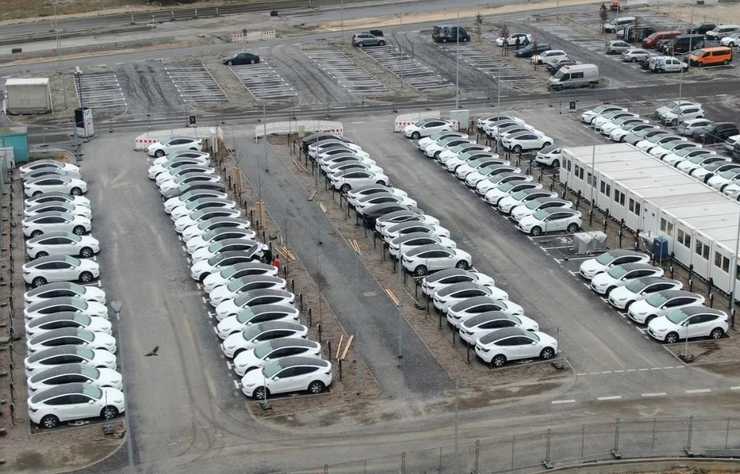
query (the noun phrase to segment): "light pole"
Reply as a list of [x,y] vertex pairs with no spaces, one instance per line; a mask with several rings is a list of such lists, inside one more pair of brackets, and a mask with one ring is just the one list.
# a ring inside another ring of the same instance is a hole
[[459,108],[459,63],[460,41],[460,12],[458,9],[457,15],[456,38],[456,88],[455,107],[457,111]]
[[735,296],[737,280],[738,276],[738,265],[737,256],[740,251],[740,212],[738,215],[738,224],[737,228],[736,241],[735,252],[733,258],[733,267],[730,297],[731,299],[731,305],[730,309],[731,313],[730,317],[731,321],[731,326],[734,330],[735,326],[735,322],[736,300]]

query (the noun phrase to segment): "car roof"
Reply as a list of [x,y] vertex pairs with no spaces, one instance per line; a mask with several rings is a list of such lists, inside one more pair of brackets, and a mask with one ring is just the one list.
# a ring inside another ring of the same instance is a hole
[[323,359],[318,358],[314,357],[296,356],[288,356],[290,357],[280,358],[280,367],[285,368],[294,366],[307,365],[312,365],[322,367],[329,367],[329,362]]
[[258,275],[251,275],[240,277],[236,279],[232,279],[226,286],[230,289],[236,289],[252,283],[261,282],[277,283],[281,283],[285,280],[277,276],[272,276],[265,274]]
[[565,212],[575,216],[578,211],[568,208],[545,208],[547,209],[542,209],[542,212],[549,214],[560,213]]
[[449,253],[454,251],[447,247],[439,244],[430,244],[428,245],[423,245],[409,251],[406,255],[409,256],[414,256],[420,253],[428,251],[444,251]]
[[394,211],[383,216],[379,220],[386,220],[396,218],[396,217],[415,216],[422,218],[425,217],[423,213],[417,210],[411,209],[404,209],[402,210]]
[[37,327],[50,322],[61,321],[72,321],[74,320],[79,321],[83,319],[89,319],[93,317],[78,312],[70,311],[65,311],[44,315],[34,319],[27,323],[30,328]]
[[530,334],[525,330],[519,327],[509,327],[496,330],[483,336],[478,341],[483,344],[487,344],[506,338],[514,336],[525,336],[530,337]]
[[405,244],[408,241],[420,238],[434,239],[439,242],[439,237],[433,234],[421,232],[411,232],[413,233],[399,235],[399,236],[394,238],[392,242],[399,245]]
[[273,270],[275,267],[270,264],[265,263],[257,261],[252,261],[248,262],[241,262],[219,269],[219,273],[228,270],[234,270],[234,272],[242,271],[243,270],[258,269]]
[[678,283],[678,281],[677,280],[673,280],[665,277],[651,276],[647,276],[645,277],[641,277],[635,280],[647,285],[652,284],[660,282],[665,282]]
[[49,298],[33,304],[27,307],[26,310],[29,312],[37,311],[44,308],[65,304],[73,305],[79,307],[83,307],[87,305],[87,303],[84,299],[76,297],[56,297],[52,298]]
[[684,290],[664,290],[656,293],[659,294],[665,298],[685,297],[688,296],[694,297],[698,297],[699,295],[693,292],[688,291]]
[[251,290],[240,294],[235,297],[234,302],[237,306],[241,306],[252,298],[264,296],[273,296],[290,297],[294,295],[286,290],[272,289],[257,289],[255,290]]
[[389,203],[383,203],[377,204],[367,207],[364,211],[364,215],[371,215],[381,213],[387,209],[399,207],[407,207],[397,202],[393,202]]
[[92,370],[97,372],[97,369],[91,366],[85,364],[75,363],[68,364],[62,364],[48,368],[32,375],[29,380],[31,383],[36,382],[60,375],[77,374],[81,374]]
[[641,269],[656,269],[658,268],[648,263],[644,263],[632,262],[631,263],[627,263],[619,265],[616,266],[626,269],[624,270],[629,271]]
[[277,338],[279,339],[274,339],[264,342],[271,346],[271,348],[276,349],[286,347],[315,347],[319,344],[315,341],[302,338]]
[[268,321],[245,327],[242,331],[249,331],[258,334],[267,331],[279,329],[287,329],[300,330],[306,327],[299,323],[287,321],[282,321],[276,320],[274,321]]
[[453,305],[451,309],[456,310],[461,310],[468,309],[474,306],[482,304],[495,304],[502,307],[506,304],[490,296],[476,296],[457,303]]
[[249,244],[252,246],[259,246],[260,242],[256,240],[245,237],[232,237],[234,238],[229,238],[217,241],[212,242],[211,245],[217,245],[224,246],[232,244]]
[[425,223],[417,221],[410,221],[397,223],[393,225],[388,228],[388,232],[395,232],[403,230],[407,228],[412,227],[419,226],[428,228],[432,229],[436,226],[433,224]]
[[691,306],[680,308],[680,311],[688,316],[692,316],[698,314],[712,314],[720,316],[728,316],[725,312],[717,309],[708,307],[703,305],[699,305],[695,306]]
[[186,207],[195,207],[201,204],[208,203],[225,203],[227,204],[235,202],[228,198],[215,197],[207,196],[197,198],[185,204]]
[[[81,328],[67,327],[69,328],[60,328],[51,330],[32,337],[30,340],[33,344],[37,344],[62,337],[68,337],[77,336],[83,339],[87,339],[90,335],[94,339],[96,334],[91,331]],[[82,337],[87,335],[88,337]]]
[[32,267],[38,266],[39,264],[51,262],[59,262],[63,261],[65,262],[76,261],[77,259],[73,257],[69,256],[59,255],[47,255],[49,256],[39,257],[30,262],[26,264]]
[[469,290],[474,289],[480,289],[486,291],[487,294],[490,294],[490,290],[478,283],[473,281],[468,282],[463,282],[457,283],[447,286],[438,291],[438,296],[447,296],[459,291]]
[[465,320],[462,324],[467,327],[471,327],[476,326],[482,323],[494,320],[500,320],[504,319],[518,322],[518,319],[504,312],[500,311],[486,311]]
[[198,224],[199,227],[204,228],[210,226],[211,224],[222,223],[249,223],[244,217],[214,217],[216,218],[209,219]]
[[43,180],[51,178],[57,178],[61,179],[65,181],[70,181],[71,177],[66,174],[52,174],[48,175],[40,176],[33,178],[24,178],[25,183],[32,184],[37,182]]
[[47,348],[28,356],[28,362],[34,362],[55,356],[69,354],[82,355],[85,357],[90,356],[91,359],[94,355],[94,349],[88,347],[71,344],[63,345]]
[[470,274],[471,272],[467,270],[456,268],[451,268],[447,269],[441,270],[427,276],[423,279],[428,283],[432,283],[451,276],[464,275]]
[[72,290],[70,289],[78,290],[86,287],[70,282],[50,282],[38,287],[31,289],[25,293],[25,296],[32,297],[38,295],[47,291],[64,290]]
[[44,233],[38,236],[32,238],[27,241],[29,243],[36,243],[46,239],[47,238],[55,238],[59,237],[70,238],[76,241],[80,236],[71,232],[50,232],[48,233]]
[[532,201],[534,201],[541,205],[548,203],[558,202],[559,203],[568,203],[572,201],[556,197],[552,197],[546,196],[548,197],[543,197],[537,198]]
[[36,220],[43,217],[55,216],[68,217],[74,217],[72,213],[60,211],[47,211],[38,214],[27,219]]
[[[279,312],[294,313],[298,311],[293,305],[287,304],[262,304],[260,305],[256,305],[249,308],[248,311],[255,315],[259,315],[264,313],[275,312]],[[240,314],[243,311],[247,311],[246,307],[245,309],[240,310]]]
[[248,228],[226,227],[218,227],[208,231],[203,235],[206,241],[224,233],[234,232],[248,234],[255,233],[252,229]]
[[42,402],[51,398],[63,395],[77,393],[83,393],[88,384],[78,383],[69,383],[67,384],[61,384],[45,390],[33,395],[30,400],[34,403]]
[[244,250],[235,250],[233,251],[229,251],[218,253],[207,260],[210,265],[216,265],[226,259],[240,257],[248,258],[252,256]]

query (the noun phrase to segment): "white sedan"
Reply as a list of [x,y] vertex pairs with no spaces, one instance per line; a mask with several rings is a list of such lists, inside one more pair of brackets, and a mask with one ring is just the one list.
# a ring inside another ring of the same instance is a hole
[[49,389],[75,381],[79,383],[89,384],[96,387],[108,387],[120,390],[122,389],[122,375],[115,370],[107,368],[97,368],[91,365],[79,364],[62,364],[39,372],[35,374],[27,380],[28,390],[29,395]]
[[47,282],[70,281],[79,281],[84,283],[88,283],[99,276],[99,267],[98,263],[90,259],[79,259],[69,256],[65,256],[49,255],[51,256],[41,257],[36,259],[23,265],[23,273],[24,281],[31,286],[36,287],[46,284]]
[[191,158],[199,159],[207,163],[211,162],[210,161],[210,154],[206,152],[190,150],[173,153],[173,154],[169,156],[164,156],[157,158],[152,161],[152,166],[163,165],[173,162],[178,159],[193,159]]
[[174,230],[182,235],[186,230],[199,224],[216,218],[223,218],[227,217],[236,218],[241,216],[241,209],[235,206],[230,208],[225,207],[215,208],[210,208],[194,212],[192,214],[183,216],[174,221]]
[[161,142],[159,141],[152,144],[147,147],[147,154],[150,156],[159,158],[179,152],[189,150],[196,151],[200,151],[202,147],[202,139],[189,137],[174,137]]
[[226,300],[235,298],[238,294],[257,289],[280,289],[285,290],[287,286],[286,280],[277,276],[257,275],[253,275],[230,280],[228,284],[216,287],[209,294],[209,298],[212,305],[215,306]]
[[606,272],[614,266],[629,263],[649,263],[650,256],[642,252],[626,249],[613,249],[603,253],[595,258],[588,259],[581,263],[579,270],[579,275],[589,281],[598,274]]
[[407,138],[418,139],[422,137],[426,137],[439,132],[453,130],[453,122],[446,120],[435,119],[435,120],[422,121],[406,126],[403,131],[404,134]]
[[75,234],[80,235],[90,232],[92,225],[90,219],[81,216],[59,212],[49,212],[25,218],[22,221],[24,237],[35,237],[44,234],[55,232],[71,232]]
[[24,310],[24,316],[27,321],[34,320],[47,315],[62,312],[70,312],[82,314],[92,317],[98,317],[108,319],[108,311],[105,304],[95,301],[91,301],[78,297],[57,297],[46,299],[25,307]]
[[518,222],[517,226],[522,232],[536,236],[540,235],[544,232],[550,232],[565,231],[569,233],[573,233],[580,229],[582,224],[582,215],[580,211],[566,208],[551,208],[539,210],[532,215],[523,218]]
[[654,339],[668,343],[675,343],[682,339],[688,339],[700,337],[710,337],[716,340],[722,338],[729,330],[728,315],[723,311],[703,306],[692,306],[671,311],[665,315],[654,319],[648,324],[648,334]]
[[511,315],[519,316],[524,314],[523,308],[510,300],[500,300],[487,296],[469,298],[448,308],[446,319],[453,327],[459,328],[460,324],[468,319],[484,312],[499,311]]
[[92,212],[90,207],[82,205],[76,205],[71,203],[57,202],[47,202],[28,207],[24,211],[24,217],[31,217],[48,212],[58,212],[76,215],[89,219],[92,219]]
[[24,293],[24,302],[27,306],[50,298],[61,297],[78,297],[88,301],[95,301],[106,304],[106,294],[104,290],[92,285],[80,285],[69,282],[53,282],[30,290]]
[[528,202],[525,204],[514,207],[511,211],[511,219],[517,223],[525,217],[529,216],[542,209],[551,208],[572,208],[574,204],[570,201],[557,198],[540,198]]
[[177,221],[181,217],[187,216],[204,209],[224,208],[228,209],[237,207],[237,204],[233,200],[226,198],[213,198],[207,197],[185,203],[172,209],[170,216],[173,221]]
[[24,193],[26,197],[34,197],[41,194],[53,192],[58,192],[78,196],[87,192],[87,184],[84,180],[67,176],[50,176],[24,182]]
[[305,338],[308,333],[308,328],[302,324],[286,321],[270,321],[245,327],[242,331],[228,336],[221,344],[221,348],[224,355],[230,359],[236,357],[239,353],[253,348],[255,344],[267,340],[271,340],[281,338]]
[[449,308],[460,302],[470,298],[486,296],[498,300],[508,300],[508,295],[505,291],[493,286],[486,286],[471,282],[459,283],[441,288],[437,289],[432,296],[433,304],[436,309],[445,314]]
[[203,287],[206,292],[210,294],[214,289],[222,285],[226,285],[231,280],[251,275],[263,275],[276,276],[278,273],[278,269],[270,264],[255,261],[251,262],[245,262],[222,268],[210,274],[203,282]]
[[233,361],[233,368],[237,375],[243,376],[248,372],[255,370],[261,370],[266,363],[294,356],[321,358],[321,346],[318,342],[300,338],[280,338],[261,342],[256,344],[252,349],[242,352],[235,357]]
[[200,222],[201,223],[185,228],[181,235],[186,244],[191,240],[202,236],[207,232],[219,228],[235,228],[249,230],[250,228],[250,223],[247,219],[235,217],[219,217]]
[[468,269],[472,263],[472,259],[469,253],[457,248],[453,249],[439,245],[429,245],[415,248],[402,256],[401,262],[405,270],[417,276],[423,276],[432,271],[441,270],[454,267]]
[[558,352],[558,341],[552,337],[540,331],[531,332],[519,327],[511,327],[498,330],[483,336],[476,342],[475,349],[476,354],[480,359],[494,367],[502,367],[507,361],[537,358],[548,360],[554,358]]
[[460,283],[471,282],[484,286],[495,286],[495,279],[486,274],[481,272],[453,268],[437,272],[427,276],[422,281],[422,293],[426,295],[431,295],[441,288]]
[[35,206],[39,204],[52,203],[62,203],[71,204],[75,206],[83,206],[91,208],[90,200],[86,197],[82,196],[72,195],[68,193],[56,192],[44,192],[46,193],[38,194],[33,197],[29,197],[24,200],[24,206],[26,208]]
[[203,247],[199,248],[191,254],[191,259],[194,264],[200,261],[207,260],[220,253],[235,251],[243,251],[252,253],[261,254],[268,249],[268,246],[254,239],[242,237],[225,239],[213,243],[207,247]]
[[94,332],[86,329],[78,328],[62,328],[49,331],[33,336],[27,338],[26,345],[26,350],[30,354],[52,347],[64,344],[78,345],[100,350],[106,350],[115,354],[117,347],[116,342],[116,338],[109,334],[101,332]]
[[353,169],[330,177],[331,184],[335,189],[346,193],[347,191],[372,184],[381,184],[387,186],[390,184],[390,179],[382,171],[378,172],[374,172],[364,169]]
[[79,256],[85,258],[90,258],[99,252],[100,248],[98,240],[90,235],[79,235],[68,232],[59,232],[57,233],[46,233],[30,239],[26,243],[26,253],[32,259],[49,255],[62,255]]
[[216,327],[216,333],[219,338],[223,340],[230,336],[243,330],[248,326],[262,323],[270,321],[283,321],[299,323],[299,311],[293,305],[277,304],[269,304],[267,305],[259,305],[242,309],[239,313],[225,318],[218,323]]
[[58,170],[63,172],[69,176],[76,175],[74,176],[79,177],[79,167],[73,164],[50,159],[43,159],[39,160],[35,160],[19,167],[21,178],[24,178],[32,172],[44,170]]
[[516,327],[521,328],[527,331],[538,331],[539,327],[538,323],[532,319],[523,315],[516,316],[496,311],[492,311],[477,315],[464,321],[459,327],[459,332],[461,339],[470,345],[475,345],[478,340],[483,336],[497,330],[510,327]]
[[222,179],[221,176],[214,174],[208,174],[194,173],[175,180],[167,181],[159,188],[161,194],[166,198],[176,197],[175,196],[181,193],[181,187],[187,185],[211,183],[221,183]]
[[386,193],[399,197],[408,197],[408,194],[403,190],[399,188],[386,186],[384,185],[373,184],[361,187],[347,193],[345,197],[348,203],[353,206],[356,206],[360,199],[366,196],[377,194]]
[[558,198],[558,193],[539,188],[531,188],[512,193],[500,199],[497,204],[497,207],[502,214],[510,214],[515,207],[540,198]]

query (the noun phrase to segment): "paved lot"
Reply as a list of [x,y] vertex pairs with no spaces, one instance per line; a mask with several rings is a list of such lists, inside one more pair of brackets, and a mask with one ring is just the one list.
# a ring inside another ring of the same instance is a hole
[[117,75],[113,72],[102,72],[98,73],[85,73],[80,75],[77,84],[77,93],[81,103],[85,106],[103,112],[124,112],[127,108],[127,101],[123,94]]
[[364,49],[365,53],[375,60],[381,65],[399,78],[403,83],[423,92],[436,91],[449,88],[453,85],[448,79],[442,76],[432,68],[392,44],[386,46],[367,48]]
[[164,68],[165,72],[175,86],[182,101],[190,105],[211,105],[226,102],[227,98],[221,87],[213,78],[213,77],[206,67],[199,61],[194,61],[185,63],[165,63]]
[[184,105],[173,83],[166,74],[161,61],[149,60],[121,64],[116,67],[116,73],[122,90],[127,100],[128,110],[133,114],[140,114],[147,113],[153,115],[160,115],[173,112],[183,111]]
[[373,77],[369,73],[359,66],[354,63],[350,57],[343,52],[330,46],[313,45],[309,45],[303,48],[303,53],[323,72],[352,94],[365,96],[380,95],[386,92],[386,88],[384,84]]
[[256,100],[266,102],[292,100],[298,95],[296,91],[266,60],[262,59],[259,64],[243,65],[237,65],[229,67],[235,76],[243,83],[245,87],[253,96]]

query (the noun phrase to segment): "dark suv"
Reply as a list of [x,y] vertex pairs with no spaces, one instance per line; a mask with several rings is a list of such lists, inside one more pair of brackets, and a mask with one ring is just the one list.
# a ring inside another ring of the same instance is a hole
[[432,33],[432,37],[435,42],[440,42],[444,43],[451,42],[470,42],[470,36],[466,30],[462,26],[448,25],[435,25]]
[[254,54],[246,52],[237,52],[231,56],[224,59],[223,62],[224,65],[236,65],[251,64],[255,64],[260,62],[260,57]]
[[687,30],[687,34],[699,34],[703,35],[710,31],[715,29],[717,25],[710,23],[705,23],[692,27]]
[[740,132],[736,124],[729,122],[719,122],[721,123],[716,123],[708,129],[699,132],[693,136],[694,139],[702,143],[706,144],[723,142],[732,136],[740,134]]
[[523,58],[529,58],[536,54],[552,49],[550,45],[546,43],[535,43],[533,42],[515,51],[515,56]]

